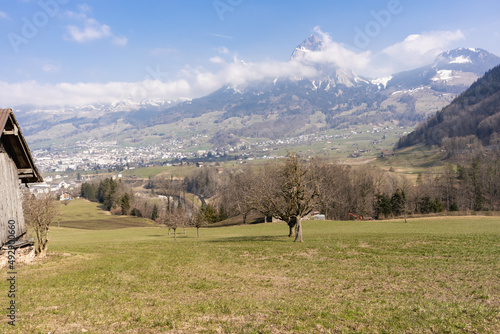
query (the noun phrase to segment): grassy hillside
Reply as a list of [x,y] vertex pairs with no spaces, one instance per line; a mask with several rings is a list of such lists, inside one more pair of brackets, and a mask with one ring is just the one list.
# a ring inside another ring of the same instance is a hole
[[[60,228],[52,230],[49,256],[45,261],[18,268],[17,282],[18,323],[14,329],[2,321],[0,328],[1,333],[165,333],[395,333],[456,333],[461,332],[500,333],[500,301],[499,261],[500,219],[487,217],[459,217],[451,218],[415,219],[406,224],[401,221],[355,222],[304,222],[305,244],[296,244],[286,237],[287,225],[278,223],[202,230],[200,240],[193,229],[180,236],[176,243],[162,228],[135,228],[98,231]],[[7,280],[1,279],[0,290],[7,291]],[[7,306],[6,294],[2,293],[1,304]]]
[[92,202],[82,199],[71,200],[67,205],[60,205],[60,215],[55,220],[54,226],[61,227],[95,230],[104,230],[134,227],[149,227],[158,225],[149,219],[126,216],[112,216],[109,211],[105,211],[101,204]]

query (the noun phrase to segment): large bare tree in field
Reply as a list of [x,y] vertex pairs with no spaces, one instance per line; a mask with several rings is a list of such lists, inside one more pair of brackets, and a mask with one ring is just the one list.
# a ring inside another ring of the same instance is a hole
[[24,212],[26,223],[33,228],[36,239],[35,254],[40,257],[45,257],[49,241],[49,228],[55,217],[59,212],[59,205],[52,194],[44,194],[37,197],[26,193],[23,204]]
[[314,200],[317,196],[317,193],[315,181],[312,177],[312,175],[305,164],[301,162],[296,154],[292,153],[285,161],[280,172],[283,182],[280,190],[281,196],[285,203],[287,210],[291,213],[291,217],[296,220],[296,235],[295,242],[303,242],[302,229],[302,218],[313,210]]
[[266,215],[271,215],[288,223],[291,230],[295,225],[295,242],[303,242],[302,227],[302,218],[312,211],[317,196],[316,183],[310,170],[300,159],[295,153],[289,153],[288,157],[280,164],[276,166],[266,168],[257,179],[254,185],[252,193],[253,201],[253,207],[257,210]]

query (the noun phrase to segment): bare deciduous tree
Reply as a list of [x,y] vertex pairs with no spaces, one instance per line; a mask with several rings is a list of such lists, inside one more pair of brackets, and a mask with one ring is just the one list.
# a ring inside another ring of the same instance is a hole
[[290,227],[295,224],[295,242],[303,242],[302,227],[302,218],[313,210],[314,201],[317,196],[316,183],[310,171],[295,153],[289,153],[288,157],[280,164],[272,167],[266,168],[255,183],[252,192],[253,201],[252,206],[266,216],[271,215],[288,223]]
[[193,212],[189,220],[189,225],[196,227],[197,233],[197,237],[199,238],[200,236],[199,229],[203,226],[207,224],[206,217],[204,213],[201,210],[197,209],[193,209]]
[[171,228],[174,232],[174,239],[177,240],[177,236],[176,231],[177,229],[181,224],[179,217],[179,213],[175,210],[170,211],[163,209],[160,214],[158,218],[159,223],[165,225],[168,229],[169,236]]
[[254,209],[251,204],[253,200],[251,196],[252,188],[255,178],[254,172],[251,168],[248,167],[240,169],[231,174],[226,178],[225,183],[221,190],[220,202],[224,204],[225,209],[231,212],[233,216],[241,214],[243,217],[243,223],[246,224],[247,215]]
[[32,227],[34,231],[36,239],[35,254],[40,257],[45,257],[49,241],[49,228],[55,217],[59,211],[58,203],[57,202],[52,194],[44,194],[37,197],[30,194],[26,194],[23,204],[25,219],[28,225]]

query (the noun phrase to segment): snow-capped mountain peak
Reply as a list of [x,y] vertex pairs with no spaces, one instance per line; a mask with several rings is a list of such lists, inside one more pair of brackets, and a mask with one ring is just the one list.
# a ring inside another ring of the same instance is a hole
[[477,48],[459,48],[451,51],[444,52],[437,57],[433,66],[437,70],[449,70],[475,73],[476,75],[481,76],[488,70],[500,63],[500,58],[492,54],[485,50]]
[[339,65],[333,62],[323,61],[318,61],[317,58],[324,59],[328,58],[323,55],[318,57],[310,55],[314,53],[329,52],[333,50],[325,50],[326,45],[324,43],[319,37],[313,34],[295,48],[290,58],[291,61],[300,61],[309,66],[313,67],[318,72],[318,76],[314,78],[298,78],[296,80],[309,79],[314,89],[317,89],[315,82],[321,82],[325,83],[325,89],[328,90],[338,85],[344,85],[348,87],[358,86],[364,84],[370,84],[368,81],[358,76],[350,69]]
[[313,52],[321,51],[322,47],[322,42],[316,35],[312,34],[310,36],[299,45],[296,47],[291,56],[291,59],[295,59],[303,57],[304,55],[305,54]]

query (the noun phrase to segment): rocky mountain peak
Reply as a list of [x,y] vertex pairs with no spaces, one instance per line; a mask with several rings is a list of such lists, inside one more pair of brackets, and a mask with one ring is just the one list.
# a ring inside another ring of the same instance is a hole
[[302,57],[307,53],[320,51],[322,48],[322,41],[316,35],[312,34],[310,36],[295,48],[291,56],[291,59],[295,59],[299,57]]

